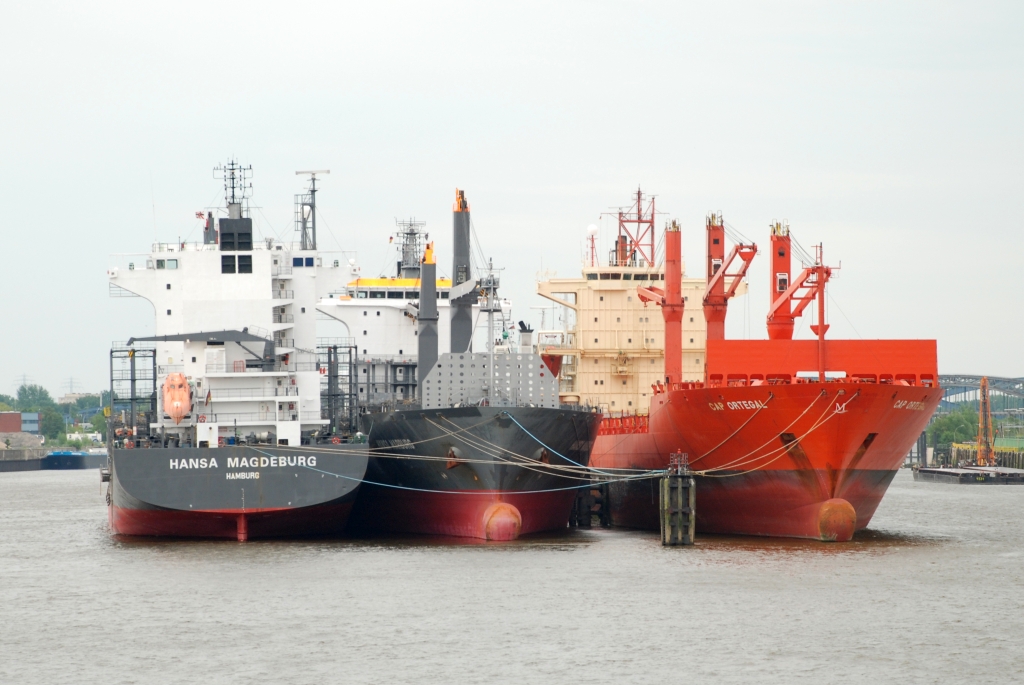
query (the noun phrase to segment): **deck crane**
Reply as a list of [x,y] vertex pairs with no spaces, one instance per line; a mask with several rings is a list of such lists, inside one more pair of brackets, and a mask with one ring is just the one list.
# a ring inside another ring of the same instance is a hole
[[993,430],[988,382],[988,377],[983,377],[980,382],[979,403],[979,425],[977,441],[977,466],[995,466],[996,462],[993,447]]
[[646,305],[652,303],[661,306],[665,327],[665,384],[670,388],[674,385],[682,382],[682,321],[685,305],[681,292],[682,265],[681,252],[681,236],[679,224],[674,220],[665,228],[665,273],[664,288],[652,286],[637,286],[638,299]]
[[[728,302],[735,294],[757,252],[756,244],[737,243],[725,259],[725,228],[721,213],[712,213],[707,218],[707,287],[703,302],[704,315],[707,325],[707,340],[725,340],[725,324]],[[742,261],[736,273],[728,273],[729,269],[738,256]],[[732,279],[727,288],[726,279]]]
[[825,381],[825,333],[829,327],[825,320],[825,287],[834,269],[823,264],[823,249],[821,245],[815,246],[815,257],[813,265],[805,267],[795,280],[791,280],[791,239],[788,224],[777,222],[771,226],[771,303],[767,319],[768,337],[773,340],[790,340],[793,336],[795,318],[800,316],[809,304],[817,300],[818,322],[810,327],[818,338],[818,376],[820,383]]

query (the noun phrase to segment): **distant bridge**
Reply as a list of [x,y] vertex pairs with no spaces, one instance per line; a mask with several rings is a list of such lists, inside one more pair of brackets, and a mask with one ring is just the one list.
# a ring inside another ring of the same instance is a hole
[[[967,402],[977,402],[982,376],[972,375],[952,374],[939,376],[939,383],[943,390],[942,409],[950,409],[957,405]],[[1006,400],[1003,404],[1007,409],[1014,408],[1024,408],[1024,378],[1006,378],[991,376],[987,376],[990,390],[993,394],[1000,394],[1005,396]]]

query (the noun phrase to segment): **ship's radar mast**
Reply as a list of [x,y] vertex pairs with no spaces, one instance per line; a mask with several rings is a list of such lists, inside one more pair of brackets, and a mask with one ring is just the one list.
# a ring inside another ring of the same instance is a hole
[[310,175],[310,187],[308,193],[295,195],[295,217],[296,229],[300,234],[300,246],[302,250],[317,250],[315,195],[317,191],[316,185],[317,175],[328,175],[331,170],[310,170],[308,171],[295,171],[296,175]]
[[635,194],[635,200],[629,208],[619,208],[616,213],[618,220],[618,235],[609,259],[609,266],[655,267],[655,196],[648,196],[645,208],[645,197],[639,187]]
[[243,217],[243,202],[251,197],[252,189],[252,184],[247,182],[252,176],[252,166],[244,167],[236,159],[231,159],[226,164],[217,166],[213,168],[214,177],[223,180],[224,184],[225,196],[229,219],[239,219]]
[[419,278],[421,257],[424,253],[424,244],[430,235],[424,232],[425,222],[411,218],[406,220],[396,220],[397,231],[393,238],[397,238],[399,255],[399,260],[397,264],[397,278]]
[[590,224],[587,229],[588,256],[587,259],[589,268],[595,268],[599,266],[597,254],[596,239],[599,230],[597,226],[593,224]]

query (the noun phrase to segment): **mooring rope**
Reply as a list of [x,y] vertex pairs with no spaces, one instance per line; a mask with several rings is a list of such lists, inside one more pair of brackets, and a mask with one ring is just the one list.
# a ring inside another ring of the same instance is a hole
[[742,424],[734,431],[717,445],[693,460],[691,464],[706,457],[726,443],[736,435],[762,411],[774,397],[774,393],[770,392],[765,402],[754,412],[748,417],[746,421]]
[[571,463],[582,468],[586,469],[591,472],[603,475],[612,475],[603,473],[601,470],[593,467],[585,466],[559,453],[539,439],[528,430],[513,416],[505,411],[505,415],[509,417],[514,423],[530,437],[543,447],[554,454]]
[[[806,437],[818,429],[841,412],[837,406],[826,418],[825,414],[828,409],[817,419],[808,431],[796,438],[792,442],[783,445],[763,455],[744,461],[740,461],[743,457],[720,467],[695,473],[702,476],[722,478],[744,475],[765,468],[787,454],[791,446],[798,443]],[[769,461],[751,469],[735,473],[725,474],[716,474],[710,472],[725,470],[729,467],[743,466],[768,457],[777,452],[779,453]],[[846,404],[859,396],[859,390]],[[747,456],[756,450],[752,450]]]
[[[804,417],[811,408],[823,397],[827,397],[827,394],[823,389],[802,412],[788,425],[778,433],[784,433]],[[760,450],[770,445],[776,438],[772,437],[761,445],[753,449],[749,452],[734,459],[732,461],[710,470],[720,470],[725,467],[731,466]],[[738,431],[734,431],[730,438],[736,435]],[[745,426],[749,421],[742,424]]]
[[[595,470],[591,467],[582,465],[572,460],[565,457],[545,444],[538,441],[541,446],[553,454],[569,461],[574,466],[569,466],[557,464],[546,464],[545,466],[554,470],[563,470],[573,472],[581,472],[588,473]],[[490,441],[483,437],[478,435],[468,433],[464,435],[472,435],[473,439],[485,445],[490,446],[490,449],[517,457],[530,464],[537,464],[536,460],[528,456],[517,453]],[[441,430],[448,430],[443,427],[431,421],[431,423]],[[445,420],[453,425],[457,425],[446,417],[441,417]],[[461,436],[459,439],[466,440],[465,436]],[[483,449],[478,445],[474,445],[479,449]],[[523,429],[532,438],[529,432]]]
[[[356,478],[342,474],[338,474],[306,465],[302,468],[343,479],[376,486],[407,491],[431,493],[436,494],[451,494],[477,496],[486,496],[494,493],[463,490],[440,490],[425,488],[417,488],[373,481],[362,478]],[[584,483],[584,484],[555,488],[520,491],[502,491],[503,495],[536,494],[574,490],[594,487],[595,483]],[[605,481],[605,483],[625,482],[635,480],[640,480],[662,475],[665,471],[652,471],[647,473],[618,479],[614,481]],[[255,448],[253,448],[256,452],[270,456],[274,456]]]
[[[557,475],[564,478],[574,478],[589,481],[589,477],[585,477],[572,474],[552,474],[551,471],[565,470],[567,468],[557,465],[545,464],[507,450],[495,445],[495,450],[482,443],[469,440],[468,433],[453,437],[503,463],[546,475]],[[521,458],[521,462],[505,458],[502,453]],[[444,427],[428,419],[426,420],[440,430],[447,431]],[[476,436],[472,436],[491,445],[495,444]],[[455,459],[460,462],[465,461],[456,455]],[[495,464],[494,460],[486,463]]]

